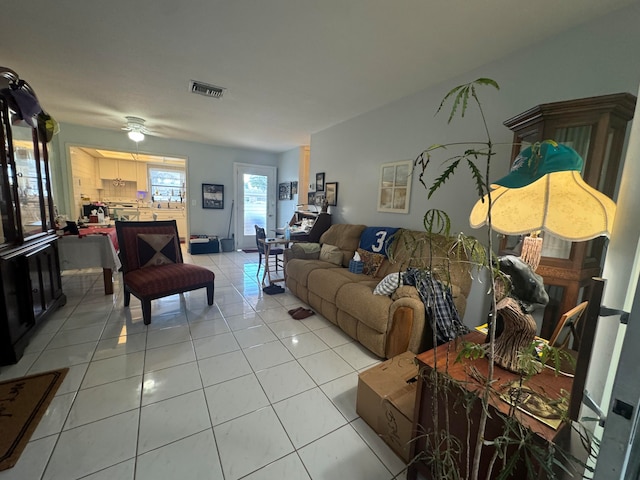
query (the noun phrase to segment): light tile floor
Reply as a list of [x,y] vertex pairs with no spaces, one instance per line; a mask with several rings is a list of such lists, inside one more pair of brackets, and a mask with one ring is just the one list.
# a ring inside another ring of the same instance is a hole
[[405,478],[405,465],[355,413],[357,373],[381,361],[318,314],[300,321],[292,320],[286,310],[303,305],[291,293],[264,295],[256,278],[257,254],[234,252],[209,255],[185,256],[185,260],[211,269],[216,275],[215,305],[207,307],[204,289],[152,302],[152,325],[143,325],[139,302],[133,296],[130,308],[123,308],[121,280],[115,278],[115,295],[104,296],[101,271],[78,271],[62,276],[67,304],[39,327],[19,364],[0,368],[0,380],[63,367],[71,369],[15,468],[0,472],[0,480],[76,480],[159,480],[258,479],[367,480]]

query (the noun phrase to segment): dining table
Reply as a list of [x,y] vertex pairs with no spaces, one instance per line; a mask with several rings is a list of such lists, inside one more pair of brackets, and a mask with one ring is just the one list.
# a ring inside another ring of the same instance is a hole
[[59,237],[58,242],[61,270],[64,271],[93,268],[103,268],[104,289],[105,295],[113,294],[113,273],[119,271],[122,265],[118,255],[118,241],[115,227],[91,227],[87,228],[80,228],[78,234],[67,234]]

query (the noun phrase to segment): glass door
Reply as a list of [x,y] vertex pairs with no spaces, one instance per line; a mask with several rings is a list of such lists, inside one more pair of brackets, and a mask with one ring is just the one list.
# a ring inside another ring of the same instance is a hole
[[34,146],[33,129],[29,127],[13,126],[13,132],[14,160],[16,172],[18,201],[20,206],[20,218],[23,238],[25,239],[47,230],[46,219],[41,200],[45,192],[40,191],[44,174],[44,160],[38,160],[39,155]]
[[236,181],[235,196],[236,217],[235,228],[235,249],[256,249],[255,230],[255,225],[264,227],[268,236],[275,236],[276,220],[275,216],[276,186],[277,167],[262,166],[243,164],[234,164]]

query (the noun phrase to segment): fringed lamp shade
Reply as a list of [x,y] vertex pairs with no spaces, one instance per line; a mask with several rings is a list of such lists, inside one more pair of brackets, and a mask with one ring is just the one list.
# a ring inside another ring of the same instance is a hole
[[[519,188],[510,188],[499,186],[491,193],[492,200],[491,221],[493,230],[508,235],[520,235],[543,230],[567,241],[585,241],[601,236],[609,236],[612,230],[616,207],[614,202],[605,195],[587,184],[582,178],[579,171],[572,170],[549,173],[529,185]],[[470,216],[470,224],[473,229],[488,224],[488,198],[486,196],[475,204]]]

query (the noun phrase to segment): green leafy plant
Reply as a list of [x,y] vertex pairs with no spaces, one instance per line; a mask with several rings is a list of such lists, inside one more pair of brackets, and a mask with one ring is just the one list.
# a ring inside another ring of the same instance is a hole
[[[541,471],[549,478],[556,478],[556,469],[578,471],[575,465],[584,468],[585,464],[564,452],[558,452],[553,443],[542,443],[534,439],[534,434],[517,420],[514,405],[509,415],[499,415],[503,425],[502,434],[491,440],[485,439],[485,432],[490,413],[488,406],[490,398],[496,395],[494,369],[495,322],[491,322],[488,335],[489,343],[484,345],[458,341],[456,362],[466,359],[472,360],[485,357],[488,361],[488,373],[485,377],[475,370],[468,373],[482,385],[481,391],[467,392],[448,375],[449,365],[439,368],[437,361],[437,346],[434,350],[434,368],[429,375],[429,380],[433,386],[433,431],[422,432],[427,446],[414,461],[420,461],[430,466],[433,479],[478,479],[480,474],[480,461],[484,448],[493,447],[487,479],[494,470],[500,472],[497,478],[508,479],[520,462],[525,465],[531,479]],[[490,78],[480,78],[472,82],[455,87],[444,97],[437,110],[438,114],[451,102],[448,124],[458,116],[464,117],[471,106],[477,107],[487,138],[477,142],[460,142],[432,145],[420,153],[414,162],[414,170],[419,173],[418,178],[427,191],[428,199],[447,184],[460,169],[466,170],[473,180],[478,197],[488,202],[487,241],[484,246],[475,238],[461,234],[454,238],[450,237],[451,223],[446,211],[435,209],[428,210],[422,219],[430,240],[438,235],[450,238],[449,249],[444,258],[470,262],[478,269],[485,269],[488,273],[491,289],[492,311],[496,312],[496,285],[509,286],[503,273],[499,271],[492,240],[490,173],[496,146],[492,140],[478,93],[478,88],[487,87],[499,90],[498,84]],[[530,348],[521,352],[518,359],[520,391],[528,378],[540,372],[546,362],[555,365],[556,373],[565,353],[551,347],[540,349],[533,343]],[[464,408],[468,418],[473,404],[478,401],[482,402],[477,432],[473,439],[467,432],[467,438],[461,439],[451,434],[450,423],[461,419],[449,419],[450,400]],[[430,185],[426,183],[426,174],[437,158],[443,170]],[[584,430],[580,435],[591,454],[592,441]],[[556,402],[562,407],[567,398],[548,399],[549,404]],[[445,261],[431,264],[437,269],[449,264]],[[447,276],[440,273],[439,278],[446,283]],[[432,243],[429,250],[433,260],[434,251]],[[446,414],[441,418],[439,413],[443,408]],[[453,348],[450,342],[445,348]]]

